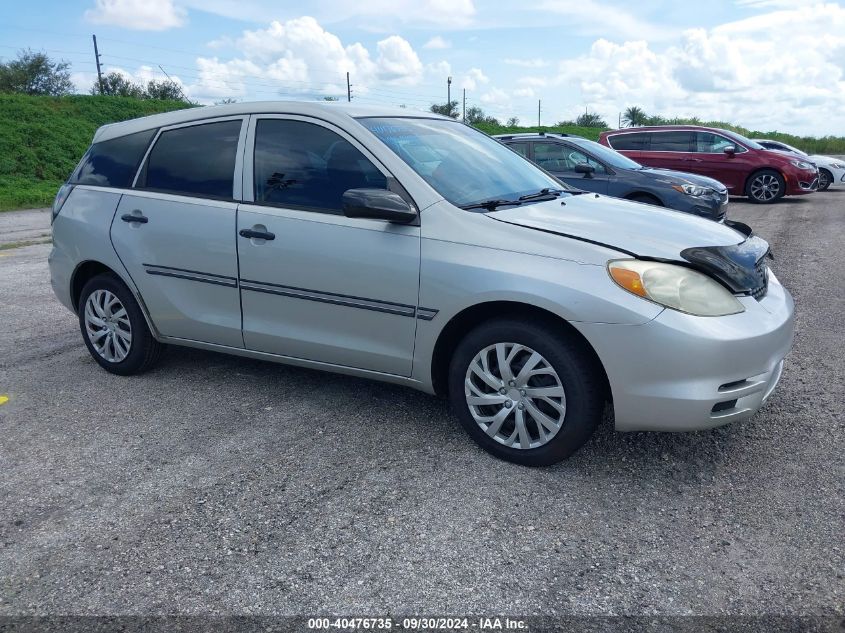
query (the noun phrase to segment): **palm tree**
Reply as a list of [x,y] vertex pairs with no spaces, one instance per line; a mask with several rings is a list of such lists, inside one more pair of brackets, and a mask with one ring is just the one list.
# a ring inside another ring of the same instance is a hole
[[625,126],[630,127],[641,126],[645,124],[648,118],[645,112],[640,108],[636,106],[631,106],[626,109],[623,114],[622,121]]

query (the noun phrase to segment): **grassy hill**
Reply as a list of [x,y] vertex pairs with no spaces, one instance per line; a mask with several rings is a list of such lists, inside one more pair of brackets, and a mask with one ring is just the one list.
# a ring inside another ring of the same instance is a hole
[[187,107],[184,103],[176,101],[141,100],[132,98],[77,95],[57,98],[9,94],[0,94],[0,211],[17,208],[49,206],[58,188],[66,179],[89,145],[96,129],[104,124]]
[[[64,182],[87,148],[97,127],[104,124],[187,107],[183,102],[149,100],[121,97],[75,95],[61,98],[37,97],[14,94],[0,94],[0,211],[19,208],[49,206],[59,186]],[[724,123],[704,124],[733,129],[747,136],[775,138],[811,153],[845,154],[845,137],[807,138],[780,133],[751,131]],[[543,131],[571,133],[597,141],[601,128],[570,127],[542,127]],[[509,127],[480,124],[479,129],[491,134],[537,131],[537,127]]]

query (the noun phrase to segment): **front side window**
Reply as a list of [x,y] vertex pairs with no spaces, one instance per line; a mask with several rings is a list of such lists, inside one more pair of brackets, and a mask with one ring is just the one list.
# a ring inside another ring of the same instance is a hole
[[87,152],[69,180],[71,184],[106,186],[120,188],[126,188],[130,187],[143,156],[156,130],[152,129],[93,144]]
[[574,172],[577,164],[587,164],[593,166],[596,174],[603,174],[607,172],[603,165],[582,151],[560,143],[539,142],[534,144],[535,161],[543,168],[553,172]]
[[510,199],[544,189],[567,189],[564,185],[494,139],[460,122],[426,118],[396,117],[392,118],[362,118],[358,121],[367,128],[446,200],[457,206],[465,206],[493,199]]
[[227,121],[201,124],[173,129],[162,132],[151,151],[139,179],[138,187],[153,190],[184,195],[232,200],[236,155],[242,120]]
[[641,151],[647,151],[649,148],[649,143],[651,134],[647,132],[636,132],[632,133],[627,133],[611,136],[607,139],[612,148],[616,150]]
[[652,132],[650,151],[671,152],[691,152],[691,147],[692,132],[688,131],[668,131],[664,132]]
[[709,132],[697,132],[695,145],[697,153],[708,153],[719,154],[723,153],[726,147],[733,146],[738,151],[745,151],[742,147],[737,145],[734,141],[717,134]]
[[336,133],[319,125],[301,121],[274,119],[262,119],[257,122],[255,135],[254,168],[255,202],[283,206],[293,206],[340,214],[342,210],[342,198],[345,191],[358,188],[387,188],[387,180],[381,171],[351,143]]

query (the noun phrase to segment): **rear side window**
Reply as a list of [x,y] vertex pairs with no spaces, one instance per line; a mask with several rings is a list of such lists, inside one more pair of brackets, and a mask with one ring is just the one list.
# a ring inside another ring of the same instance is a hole
[[677,152],[690,152],[692,132],[686,131],[669,131],[665,132],[653,132],[651,138],[650,151]]
[[148,130],[137,133],[94,144],[89,148],[79,165],[69,180],[71,184],[94,185],[124,188],[130,187],[143,156],[156,130]]
[[528,158],[528,143],[508,143],[508,147],[509,147],[524,157]]
[[255,135],[254,172],[255,202],[283,206],[303,207],[324,212],[340,214],[342,210],[342,196],[345,191],[356,188],[387,188],[386,177],[357,148],[336,133],[321,126],[300,121],[273,119],[264,119],[257,122]]
[[232,200],[236,155],[242,120],[228,121],[202,124],[174,129],[162,132],[151,151],[138,182],[139,187],[165,192],[193,196],[226,199]]
[[608,141],[612,148],[616,150],[645,151],[649,150],[649,141],[650,133],[642,132],[637,133],[627,133],[608,137]]

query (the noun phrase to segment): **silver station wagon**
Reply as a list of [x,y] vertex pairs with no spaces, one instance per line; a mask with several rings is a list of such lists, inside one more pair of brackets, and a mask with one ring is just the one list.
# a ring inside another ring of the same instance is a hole
[[738,222],[721,225],[691,216],[572,189],[500,143],[462,123],[431,114],[322,103],[266,102],[195,108],[104,126],[56,199],[53,210],[52,286],[60,301],[78,315],[82,337],[93,358],[107,371],[128,376],[151,368],[165,345],[182,345],[393,382],[447,397],[464,428],[482,447],[501,458],[528,465],[550,464],[569,456],[590,437],[611,401],[617,429],[682,431],[712,427],[752,416],[775,388],[793,338],[793,300],[767,266],[768,244]]

